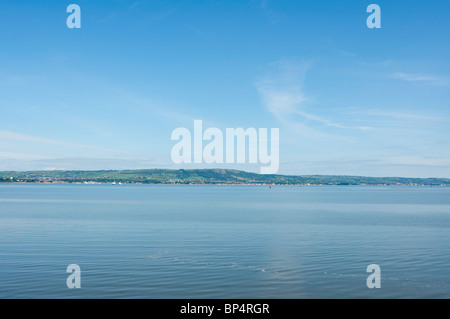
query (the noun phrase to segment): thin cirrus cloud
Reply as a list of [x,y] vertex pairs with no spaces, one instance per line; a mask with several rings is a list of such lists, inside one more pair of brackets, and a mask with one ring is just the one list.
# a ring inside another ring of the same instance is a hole
[[450,122],[450,118],[448,117],[437,116],[433,116],[421,114],[403,112],[387,111],[377,110],[372,110],[365,112],[370,116],[375,116],[388,117],[397,119],[408,120],[426,121],[431,122]]
[[91,145],[81,144],[64,141],[46,138],[38,136],[19,133],[8,131],[0,131],[0,139],[9,140],[21,141],[25,142],[38,143],[65,146],[74,148],[96,150],[99,151],[121,153],[126,153],[126,152],[109,148],[100,147]]
[[295,122],[294,117],[296,116],[303,120],[307,120],[325,125],[325,126],[342,129],[351,129],[366,130],[371,128],[369,127],[345,125],[327,118],[322,117],[307,111],[307,104],[313,101],[304,93],[303,86],[307,71],[312,67],[312,62],[295,63],[284,61],[280,61],[270,64],[276,69],[271,74],[259,80],[255,84],[264,105],[271,114],[279,121],[290,126],[302,126],[303,128],[311,130],[302,123]]
[[446,167],[450,166],[450,158],[441,158],[431,157],[411,156],[404,156],[400,157],[394,157],[389,159],[389,164],[404,165],[409,165],[430,166],[441,166]]
[[410,73],[396,72],[391,75],[392,78],[401,80],[409,82],[424,82],[436,85],[450,85],[450,79],[446,77],[438,76],[427,74],[416,74]]

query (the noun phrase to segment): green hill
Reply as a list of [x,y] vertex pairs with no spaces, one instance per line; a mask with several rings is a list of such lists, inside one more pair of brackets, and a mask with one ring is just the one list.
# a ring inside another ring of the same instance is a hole
[[443,186],[450,185],[450,179],[442,178],[413,178],[391,177],[374,177],[331,175],[304,175],[300,176],[288,175],[266,175],[236,170],[222,169],[181,169],[177,170],[167,169],[144,169],[140,170],[110,170],[88,171],[66,171],[62,170],[42,171],[6,171],[0,172],[0,183],[15,182],[56,183],[115,183],[162,184],[257,184],[302,185],[416,185],[439,185]]

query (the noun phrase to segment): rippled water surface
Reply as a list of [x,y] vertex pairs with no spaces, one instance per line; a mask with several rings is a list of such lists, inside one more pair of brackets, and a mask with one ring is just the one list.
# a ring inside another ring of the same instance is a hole
[[[450,188],[421,187],[311,186],[276,186],[271,188],[260,186],[129,185],[76,185],[0,184],[0,298],[391,298],[450,298]],[[66,284],[68,264],[78,264],[81,269],[81,289],[68,289]],[[366,266],[377,263],[381,268],[381,289],[368,289]]]

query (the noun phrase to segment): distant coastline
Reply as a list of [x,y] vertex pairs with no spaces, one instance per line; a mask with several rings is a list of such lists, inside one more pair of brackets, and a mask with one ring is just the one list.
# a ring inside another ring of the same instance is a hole
[[388,186],[392,185],[405,186],[450,186],[450,178],[417,178],[395,177],[377,177],[334,175],[266,175],[237,170],[222,169],[141,169],[139,170],[97,170],[93,171],[77,170],[26,171],[0,171],[0,183],[18,183],[89,184],[194,184],[231,185],[364,185],[383,185]]

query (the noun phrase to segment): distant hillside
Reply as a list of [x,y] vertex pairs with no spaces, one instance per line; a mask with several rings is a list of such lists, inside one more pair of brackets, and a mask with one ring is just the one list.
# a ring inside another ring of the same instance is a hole
[[251,184],[310,185],[432,185],[450,186],[450,179],[442,178],[417,178],[383,177],[344,176],[326,175],[304,175],[300,176],[284,175],[265,175],[236,170],[222,169],[181,169],[177,170],[165,169],[145,169],[141,170],[111,170],[89,171],[65,171],[61,170],[43,171],[28,171],[24,172],[10,171],[0,172],[0,183],[15,182],[56,183],[114,183],[163,184]]

